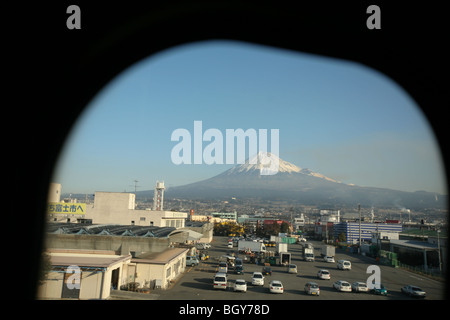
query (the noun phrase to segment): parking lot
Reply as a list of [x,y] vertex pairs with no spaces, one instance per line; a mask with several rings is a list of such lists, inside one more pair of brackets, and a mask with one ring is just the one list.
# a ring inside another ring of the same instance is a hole
[[[264,286],[251,286],[252,273],[256,271],[261,272],[263,266],[244,262],[244,275],[235,275],[231,269],[228,273],[228,285],[227,290],[213,290],[213,279],[217,270],[218,258],[223,255],[233,251],[237,254],[237,246],[232,249],[227,248],[227,237],[215,237],[208,252],[210,256],[209,260],[200,262],[199,266],[187,267],[187,271],[171,289],[161,292],[159,299],[176,300],[237,300],[241,299],[252,300],[306,300],[329,299],[336,300],[340,299],[351,300],[384,300],[415,299],[401,293],[401,287],[411,284],[421,287],[427,294],[426,300],[437,300],[444,299],[444,293],[445,283],[429,279],[407,271],[386,266],[380,266],[381,272],[381,281],[388,290],[388,296],[373,295],[369,293],[339,292],[333,288],[333,283],[338,280],[347,280],[350,284],[356,281],[366,282],[368,276],[367,267],[375,263],[374,259],[337,250],[335,260],[345,259],[352,262],[352,270],[338,270],[335,263],[326,263],[320,256],[320,249],[321,243],[317,241],[311,241],[315,249],[315,262],[305,262],[301,256],[301,244],[289,244],[289,251],[292,255],[292,263],[297,265],[298,274],[289,274],[285,266],[272,266],[272,275],[266,275]],[[320,287],[320,296],[311,296],[304,293],[304,285],[310,281],[315,281]],[[280,280],[284,287],[284,294],[270,294],[268,285],[271,280]],[[248,285],[247,292],[233,292],[235,279],[245,279]],[[317,278],[317,272],[322,269],[327,269],[331,274],[331,280],[322,280]],[[266,248],[271,251],[276,248]],[[237,257],[243,257],[240,253]]]

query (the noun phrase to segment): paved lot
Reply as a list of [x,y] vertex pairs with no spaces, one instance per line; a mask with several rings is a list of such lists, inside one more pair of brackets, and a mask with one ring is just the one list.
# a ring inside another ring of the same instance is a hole
[[[297,244],[289,244],[289,250],[292,254],[292,263],[297,264],[299,271],[298,275],[286,273],[286,267],[276,266],[272,267],[272,276],[266,276],[265,286],[261,287],[251,285],[251,276],[254,271],[261,271],[263,267],[254,264],[244,263],[244,275],[228,274],[228,290],[212,290],[212,280],[216,270],[217,262],[216,258],[230,251],[226,246],[227,237],[215,237],[211,247],[208,251],[211,257],[209,261],[201,262],[199,266],[186,269],[188,270],[183,276],[171,289],[159,292],[159,299],[170,300],[237,300],[241,299],[254,300],[303,300],[310,299],[315,300],[320,299],[371,300],[384,300],[413,299],[401,293],[400,288],[408,283],[419,286],[427,292],[427,299],[434,300],[444,299],[443,292],[445,284],[403,270],[385,266],[381,266],[381,281],[386,287],[389,293],[387,297],[363,293],[347,293],[337,292],[332,286],[333,282],[340,280],[345,280],[351,283],[355,281],[366,282],[368,275],[366,271],[368,266],[375,263],[373,259],[336,250],[336,262],[340,259],[346,259],[352,262],[352,270],[348,271],[338,270],[335,263],[325,263],[320,257],[320,242],[310,241],[315,245],[316,262],[305,262],[301,257],[300,252],[301,246]],[[320,285],[321,293],[320,297],[306,295],[303,291],[304,284],[309,281],[315,281]],[[268,289],[268,284],[271,279],[281,281],[284,286],[284,294],[269,294]],[[249,283],[247,293],[232,291],[235,279],[244,279]],[[317,279],[316,274],[321,269],[328,269],[331,274],[331,280],[323,280]],[[237,253],[237,247],[232,249]]]

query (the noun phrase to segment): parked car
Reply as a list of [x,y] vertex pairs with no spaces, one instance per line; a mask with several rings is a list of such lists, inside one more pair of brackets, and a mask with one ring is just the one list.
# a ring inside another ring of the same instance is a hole
[[332,256],[324,256],[324,261],[330,263],[334,263],[335,261],[334,257]]
[[235,281],[234,290],[234,291],[238,291],[245,292],[247,291],[247,284],[245,280],[243,279],[238,279]]
[[352,289],[352,291],[359,292],[368,292],[369,290],[365,282],[354,282],[351,287]]
[[297,274],[298,270],[297,269],[297,265],[293,264],[289,264],[288,267],[288,273],[290,273]]
[[199,264],[199,260],[194,256],[186,256],[186,266],[194,266]]
[[320,279],[329,280],[331,279],[331,275],[329,271],[327,270],[322,269],[318,271],[317,276]]
[[407,285],[401,288],[401,292],[410,296],[420,298],[425,298],[426,296],[426,292],[421,289],[420,287],[412,285]]
[[206,247],[204,243],[197,243],[196,246],[197,249],[200,250],[206,249]]
[[262,273],[260,272],[254,272],[252,276],[252,285],[259,285],[263,286],[264,284],[264,277]]
[[262,270],[262,274],[265,275],[272,275],[272,269],[270,267],[266,266],[264,266]]
[[347,260],[339,260],[337,266],[338,269],[345,270],[351,270],[351,262]]
[[335,282],[334,281],[333,286],[334,288],[339,291],[346,292],[351,292],[352,290],[350,283],[346,282],[348,281],[341,280],[339,280]]
[[217,273],[214,278],[213,283],[213,289],[222,289],[226,290],[227,288],[227,277],[225,273]]
[[370,294],[371,293],[379,295],[384,295],[386,296],[388,292],[386,288],[385,288],[383,284],[378,284],[380,285],[376,285],[373,289],[370,290]]
[[283,293],[284,290],[281,281],[276,280],[272,280],[269,284],[269,292],[272,293]]
[[320,294],[320,289],[318,284],[314,282],[307,282],[304,287],[304,289],[305,293],[311,295],[315,295],[319,296]]

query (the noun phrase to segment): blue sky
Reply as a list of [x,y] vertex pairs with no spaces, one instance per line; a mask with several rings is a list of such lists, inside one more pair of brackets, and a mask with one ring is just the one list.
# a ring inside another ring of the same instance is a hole
[[225,136],[225,129],[279,129],[279,157],[302,168],[308,168],[345,183],[410,191],[423,190],[447,194],[444,171],[439,149],[431,129],[419,108],[401,87],[381,73],[357,63],[232,41],[207,41],[176,47],[143,60],[131,66],[105,86],[91,102],[76,124],[66,144],[54,173],[53,181],[62,184],[63,193],[91,193],[97,191],[134,191],[133,180],[138,180],[139,190],[152,189],[157,180],[163,180],[167,186],[182,185],[211,177],[224,171],[233,165],[174,165],[171,160],[171,150],[177,143],[170,140],[174,129],[185,128],[193,134],[194,120],[202,120],[204,130],[217,127]]

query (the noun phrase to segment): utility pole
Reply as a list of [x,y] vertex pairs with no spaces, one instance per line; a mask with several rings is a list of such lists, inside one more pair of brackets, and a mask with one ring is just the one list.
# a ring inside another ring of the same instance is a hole
[[360,204],[358,204],[359,220],[359,246],[361,249],[361,211]]
[[438,249],[439,265],[439,270],[441,274],[442,272],[442,265],[441,260],[440,245],[440,240],[439,236],[440,232],[440,229],[437,229],[438,243]]
[[136,195],[137,187],[141,187],[136,184],[140,181],[137,180],[134,180],[134,192]]

